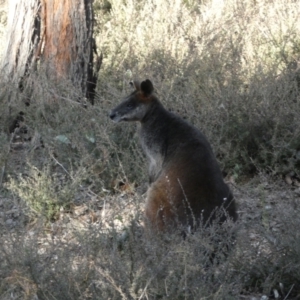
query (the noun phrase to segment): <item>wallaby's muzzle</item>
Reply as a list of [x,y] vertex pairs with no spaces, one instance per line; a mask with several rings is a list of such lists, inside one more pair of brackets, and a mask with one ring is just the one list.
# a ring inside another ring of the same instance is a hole
[[116,122],[118,122],[115,120],[117,116],[117,113],[112,110],[109,115],[110,119]]

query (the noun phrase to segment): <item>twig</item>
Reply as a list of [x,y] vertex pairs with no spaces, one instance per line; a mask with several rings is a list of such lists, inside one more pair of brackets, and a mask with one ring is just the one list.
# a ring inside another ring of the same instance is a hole
[[293,284],[290,289],[286,296],[285,296],[284,300],[288,299],[288,297],[292,290],[294,286],[294,284]]
[[4,176],[5,170],[6,163],[5,165],[5,162],[1,170],[0,179],[0,190],[2,188],[2,184]]
[[8,150],[5,156],[5,160],[4,164],[1,169],[0,180],[0,190],[2,187],[2,185],[5,172],[7,160],[8,157],[11,149],[12,142],[15,136],[15,134],[16,128],[11,135],[11,138],[10,138]]
[[[75,179],[67,170],[54,156],[51,152],[50,154],[51,158],[59,165],[70,178],[74,181],[75,181]],[[98,197],[98,195],[89,189],[87,193],[90,196],[94,196]],[[80,183],[79,186],[80,188],[84,188],[83,187]]]

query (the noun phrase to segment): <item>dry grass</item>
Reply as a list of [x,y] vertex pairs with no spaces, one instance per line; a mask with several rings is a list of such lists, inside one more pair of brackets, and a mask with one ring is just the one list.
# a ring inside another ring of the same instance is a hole
[[[300,1],[258,1],[210,0],[142,1],[95,1],[98,37],[97,42],[104,55],[95,105],[91,107],[69,81],[51,82],[43,74],[42,66],[38,75],[31,75],[22,93],[15,89],[13,83],[0,82],[0,105],[3,109],[0,118],[0,299],[254,299],[260,299],[263,295],[279,299],[299,299],[300,287],[299,187],[300,155],[299,91],[300,85],[298,66],[300,50]],[[239,207],[240,218],[237,225],[220,228],[216,226],[198,232],[184,240],[177,235],[166,237],[144,235],[142,218],[147,179],[145,158],[138,144],[135,124],[114,125],[106,115],[130,90],[127,84],[132,78],[149,78],[154,82],[158,96],[165,105],[200,128],[208,137],[234,191]],[[8,135],[8,129],[20,111],[25,113],[19,129]],[[228,237],[233,231],[237,234],[236,244],[226,258],[223,251],[231,243]],[[29,98],[31,106],[25,106]],[[211,262],[212,252],[216,258]],[[282,176],[289,184],[283,183]]]
[[[195,2],[169,1],[147,1],[138,4],[133,1],[117,1],[111,1],[111,12],[99,16],[99,45],[104,54],[104,65],[102,71],[103,81],[110,77],[109,86],[100,87],[101,102],[112,98],[110,86],[118,87],[122,90],[130,77],[150,77],[155,84],[159,95],[167,106],[174,109],[200,127],[208,136],[227,171],[234,170],[237,176],[244,172],[254,172],[258,168],[269,169],[273,172],[287,173],[299,168],[299,132],[297,124],[299,108],[298,102],[299,72],[296,65],[299,60],[300,47],[299,32],[299,3],[294,1],[265,1],[258,3],[251,1],[206,1],[199,6]],[[112,70],[116,71],[113,76]]]

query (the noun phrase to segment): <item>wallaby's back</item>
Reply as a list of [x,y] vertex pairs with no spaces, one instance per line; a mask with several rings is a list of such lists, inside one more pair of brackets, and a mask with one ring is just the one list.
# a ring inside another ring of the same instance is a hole
[[166,110],[153,94],[153,87],[151,81],[147,80],[139,84],[135,83],[136,91],[129,96],[111,112],[110,117],[116,121],[140,121],[141,125],[139,134],[142,146],[149,160],[149,177],[150,185],[148,192],[145,212],[148,222],[161,231],[179,226],[183,229],[193,228],[201,222],[208,223],[216,218],[218,213],[219,222],[223,222],[229,215],[235,222],[237,218],[235,204],[230,189],[224,182],[221,171],[210,146],[206,138],[198,129],[174,114]]

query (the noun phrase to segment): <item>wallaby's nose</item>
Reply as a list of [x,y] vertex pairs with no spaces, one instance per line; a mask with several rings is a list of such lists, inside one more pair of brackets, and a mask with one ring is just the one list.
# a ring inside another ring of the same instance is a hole
[[111,111],[109,115],[110,119],[114,120],[113,119],[115,118],[116,114],[115,112]]

